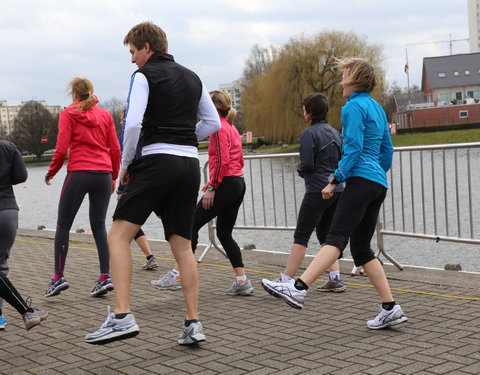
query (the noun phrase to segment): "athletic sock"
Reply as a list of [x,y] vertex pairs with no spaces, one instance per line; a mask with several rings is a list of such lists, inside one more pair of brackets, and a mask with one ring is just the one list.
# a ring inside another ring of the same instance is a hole
[[115,319],[123,319],[130,313],[121,313],[119,314],[115,314]]
[[63,273],[54,273],[53,280],[54,282],[58,281],[62,276],[63,278]]
[[330,275],[329,276],[330,280],[340,280],[340,271],[338,270],[334,271],[330,271]]
[[394,302],[396,301],[391,301],[393,302],[384,302],[382,303],[382,307],[383,309],[388,311],[392,310],[396,303]]
[[148,256],[146,256],[146,259],[149,260],[153,257],[153,254],[152,254]]
[[300,279],[300,278],[296,279],[296,280],[294,285],[297,290],[308,290],[309,287]]
[[171,270],[173,276],[176,278],[180,276],[180,274],[179,270],[173,269],[172,268],[172,272]]
[[246,276],[237,276],[235,277],[238,284],[245,284],[245,282],[247,278]]
[[106,279],[110,276],[107,272],[106,274],[100,274],[99,279],[100,282],[104,281]]
[[198,322],[198,319],[193,319],[191,320],[185,320],[185,325],[187,328],[190,324]]

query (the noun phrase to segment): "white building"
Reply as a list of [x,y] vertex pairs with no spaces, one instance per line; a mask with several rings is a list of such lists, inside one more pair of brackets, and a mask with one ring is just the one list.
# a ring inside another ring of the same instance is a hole
[[[7,135],[11,133],[14,129],[14,121],[16,118],[21,107],[29,101],[22,101],[20,105],[10,105],[4,100],[0,100],[0,130],[4,131]],[[41,100],[42,101],[35,101],[45,106],[47,110],[55,116],[59,114],[62,108],[61,106],[55,105],[48,105],[45,101]]]
[[468,0],[468,15],[469,37],[470,53],[480,52],[480,0]]
[[237,80],[230,83],[227,83],[219,84],[219,90],[225,92],[229,94],[232,100],[232,106],[238,111],[242,110],[241,109],[241,102],[240,104],[241,96],[241,85],[239,80]]

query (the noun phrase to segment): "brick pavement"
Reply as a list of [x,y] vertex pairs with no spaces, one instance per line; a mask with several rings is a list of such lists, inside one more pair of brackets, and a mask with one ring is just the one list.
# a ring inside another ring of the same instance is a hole
[[149,282],[171,268],[174,263],[164,242],[152,243],[155,255],[162,259],[160,268],[152,272],[142,270],[143,257],[138,249],[133,250],[134,273],[132,287],[132,307],[141,330],[137,337],[101,346],[90,345],[83,342],[84,335],[96,329],[106,318],[108,304],[113,304],[113,293],[101,298],[91,298],[89,293],[98,274],[97,254],[91,236],[73,234],[65,274],[72,287],[58,296],[47,299],[42,296],[53,268],[53,232],[20,230],[12,252],[10,277],[23,295],[33,297],[33,305],[46,309],[51,316],[39,326],[27,332],[16,312],[6,303],[3,310],[9,324],[0,334],[0,374],[230,374],[476,374],[480,374],[480,301],[451,298],[447,296],[478,297],[479,275],[442,271],[411,269],[400,271],[386,266],[395,297],[409,317],[409,322],[394,329],[370,331],[364,323],[376,315],[373,305],[377,298],[366,277],[349,278],[351,263],[342,262],[342,274],[349,285],[346,293],[326,294],[310,290],[304,310],[296,310],[266,294],[259,284],[260,279],[279,273],[286,260],[284,255],[245,251],[243,259],[256,289],[252,297],[233,297],[223,293],[233,280],[228,261],[213,249],[199,267],[201,276],[200,315],[208,341],[194,348],[177,345],[176,339],[181,327],[184,307],[181,291],[161,291],[150,286]]

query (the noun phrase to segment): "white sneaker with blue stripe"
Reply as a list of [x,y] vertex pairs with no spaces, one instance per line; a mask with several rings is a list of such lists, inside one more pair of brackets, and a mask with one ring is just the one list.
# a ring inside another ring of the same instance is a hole
[[203,332],[203,327],[201,322],[197,321],[191,323],[187,326],[184,321],[183,329],[178,338],[178,343],[181,345],[194,345],[198,343],[207,340]]
[[388,327],[400,324],[407,321],[408,319],[404,313],[399,305],[395,305],[391,310],[385,310],[379,304],[380,312],[374,320],[367,321],[368,328],[373,329],[383,329]]
[[86,335],[84,341],[88,343],[97,344],[103,344],[114,341],[124,339],[138,335],[139,329],[133,314],[129,313],[122,319],[115,318],[115,314],[110,312],[110,305],[108,308],[108,316],[106,320],[96,332]]

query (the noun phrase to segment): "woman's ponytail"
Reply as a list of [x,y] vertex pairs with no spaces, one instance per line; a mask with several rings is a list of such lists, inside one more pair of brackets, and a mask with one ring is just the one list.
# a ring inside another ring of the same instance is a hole
[[75,77],[69,84],[70,93],[76,96],[79,100],[77,107],[77,111],[83,111],[88,110],[94,106],[97,102],[97,98],[93,94],[94,88],[92,82],[85,78]]
[[219,115],[225,117],[230,124],[232,124],[236,116],[237,112],[232,106],[232,101],[229,95],[222,91],[211,91],[210,96],[216,108]]

